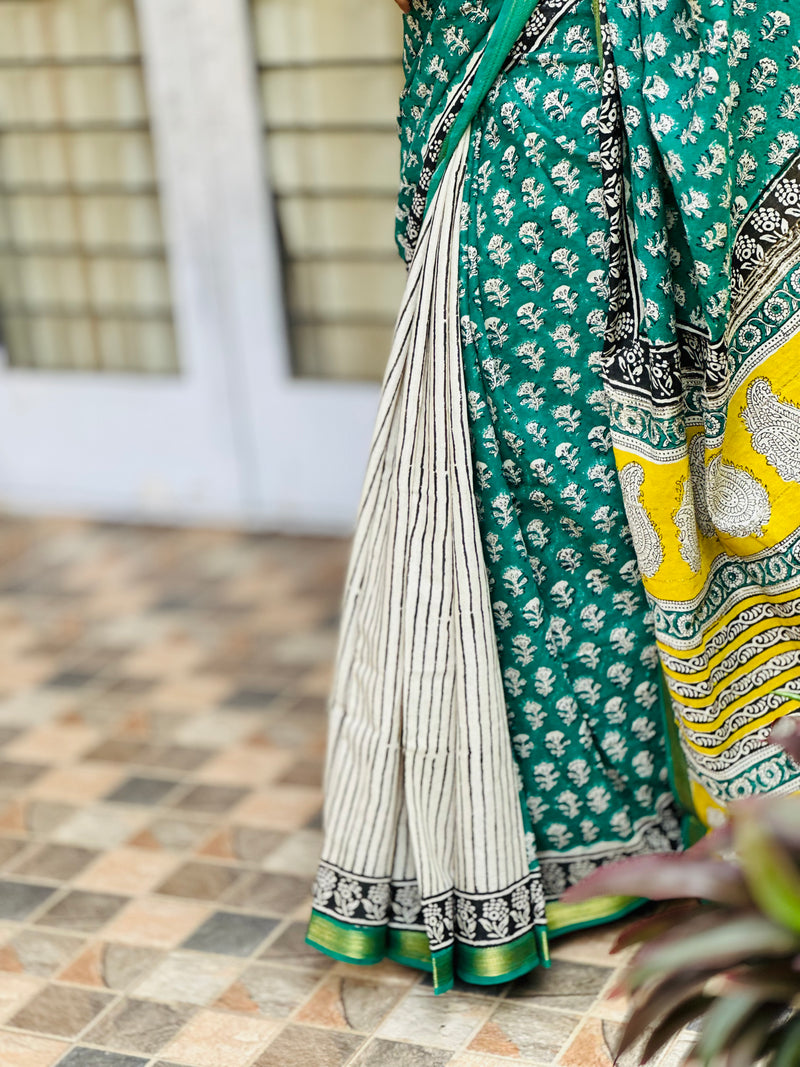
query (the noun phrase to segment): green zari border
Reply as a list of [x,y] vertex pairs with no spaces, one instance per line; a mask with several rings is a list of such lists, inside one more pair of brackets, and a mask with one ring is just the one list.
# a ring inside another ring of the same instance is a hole
[[550,967],[549,939],[620,918],[635,910],[646,902],[639,898],[614,896],[597,898],[579,905],[567,905],[556,902],[547,906],[548,930],[536,929],[505,945],[478,948],[462,945],[431,954],[426,935],[422,932],[350,925],[313,910],[305,942],[337,960],[358,965],[373,965],[388,957],[395,962],[431,973],[435,994],[444,993],[453,988],[456,975],[466,983],[478,985],[500,984],[522,976],[539,966]]
[[459,945],[456,951],[450,948],[431,954],[426,934],[420,932],[349,925],[312,910],[306,940],[309,945],[338,960],[358,965],[372,965],[387,957],[396,962],[432,973],[434,993],[441,994],[453,988],[456,975],[465,982],[478,985],[500,984],[523,975],[540,965],[550,966],[546,932],[542,931],[529,932],[514,941],[503,945],[481,948]]
[[550,938],[556,938],[580,930],[611,922],[624,917],[648,902],[642,898],[619,896],[603,896],[578,904],[566,904],[559,902],[554,902],[547,905],[548,932]]

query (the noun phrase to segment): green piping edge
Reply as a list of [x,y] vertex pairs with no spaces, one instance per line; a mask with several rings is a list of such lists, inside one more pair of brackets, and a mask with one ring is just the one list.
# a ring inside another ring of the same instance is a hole
[[665,728],[667,760],[671,789],[682,810],[682,832],[684,848],[690,847],[705,836],[707,829],[697,814],[693,799],[686,761],[681,744],[679,731],[673,709],[672,698],[664,671],[660,669],[660,690],[662,714]]
[[602,24],[601,17],[600,0],[592,0],[592,6],[595,22],[596,35],[597,39],[598,55],[601,68],[604,66],[604,54],[602,36]]

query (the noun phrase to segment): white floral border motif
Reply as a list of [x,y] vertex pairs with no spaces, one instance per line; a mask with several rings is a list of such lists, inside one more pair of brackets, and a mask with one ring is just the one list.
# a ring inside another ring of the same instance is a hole
[[732,281],[732,291],[735,298],[743,290],[750,275],[766,264],[772,251],[800,224],[800,153],[797,154],[783,171],[774,178],[772,183],[751,210],[741,226],[733,250]]
[[513,942],[536,927],[546,925],[544,892],[540,872],[532,872],[524,879],[500,893],[483,895],[465,893],[454,890],[423,901],[416,882],[369,878],[344,871],[324,861],[320,865],[314,886],[313,905],[316,911],[348,924],[378,927],[388,925],[396,929],[422,931],[427,934],[432,953],[448,948],[456,941],[477,948]]

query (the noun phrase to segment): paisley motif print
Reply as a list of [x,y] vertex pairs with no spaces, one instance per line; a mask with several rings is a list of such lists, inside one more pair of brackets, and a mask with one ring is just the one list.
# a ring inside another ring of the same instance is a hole
[[694,436],[689,447],[689,458],[694,504],[694,510],[697,526],[702,535],[708,538],[713,538],[717,532],[709,510],[705,456],[706,452],[706,439],[703,433]]
[[642,489],[645,479],[644,468],[638,463],[627,463],[620,472],[620,483],[641,571],[645,577],[653,577],[658,571],[664,559],[664,550],[661,538],[650,516],[642,503]]
[[705,436],[699,433],[693,439],[690,449],[693,493],[698,526],[706,537],[714,537],[717,532],[734,537],[759,536],[771,517],[771,506],[767,490],[752,474],[717,456],[705,465]]
[[675,514],[675,524],[677,529],[681,556],[693,573],[699,572],[701,564],[701,555],[694,503],[694,494],[691,479],[686,478],[683,482],[681,503]]
[[709,508],[715,528],[722,533],[735,537],[760,536],[771,518],[771,506],[767,490],[751,473],[728,462],[717,456],[708,464],[706,486]]
[[[720,820],[729,801],[747,792],[797,790],[800,774],[785,754],[768,743],[771,724],[797,706],[779,693],[800,683],[800,40],[800,15],[794,2],[762,4],[754,0],[599,0],[604,82],[599,121],[604,198],[609,220],[609,311],[601,369],[610,404],[612,437],[620,465],[638,457],[647,473],[638,505],[664,534],[664,561],[654,576],[641,569],[654,609],[657,639],[679,728],[688,783],[683,802],[707,826]],[[728,670],[716,671],[728,645],[737,653]],[[738,397],[750,382],[745,412]]]
[[752,436],[752,444],[755,451],[763,456],[786,482],[800,482],[800,407],[783,401],[774,392],[768,379],[760,377],[752,382],[747,391],[747,405],[741,418]]

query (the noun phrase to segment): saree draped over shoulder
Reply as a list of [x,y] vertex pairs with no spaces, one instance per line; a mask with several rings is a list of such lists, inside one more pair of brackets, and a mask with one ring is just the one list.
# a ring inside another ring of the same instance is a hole
[[800,689],[800,63],[800,17],[782,0],[769,12],[747,0],[416,0],[405,22],[406,84],[401,103],[402,176],[397,235],[410,275],[384,385],[351,559],[330,715],[324,846],[307,940],[337,958],[368,964],[388,956],[432,971],[435,991],[450,989],[456,974],[474,983],[499,983],[548,962],[548,936],[624,914],[639,902],[623,897],[566,906],[563,891],[602,864],[625,857],[674,850],[718,820],[737,795],[799,788],[798,772],[768,739],[773,721],[799,707],[785,690]]

